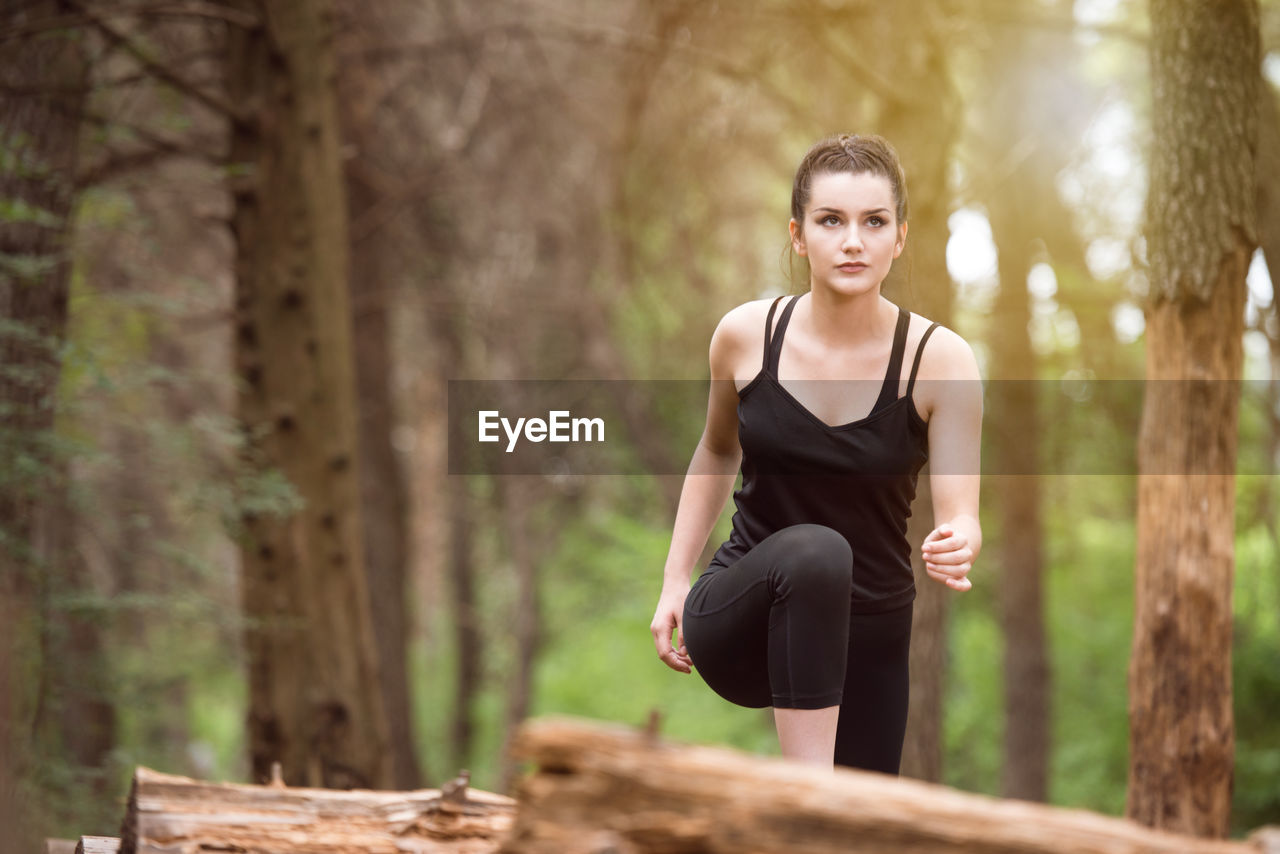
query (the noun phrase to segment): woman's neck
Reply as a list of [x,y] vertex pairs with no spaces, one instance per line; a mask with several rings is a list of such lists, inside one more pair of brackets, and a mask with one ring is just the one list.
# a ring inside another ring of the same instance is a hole
[[891,332],[896,320],[896,311],[888,300],[881,297],[879,289],[850,297],[840,297],[819,289],[810,289],[808,306],[798,304],[796,312],[808,309],[802,322],[823,345],[836,349],[844,349],[872,342]]

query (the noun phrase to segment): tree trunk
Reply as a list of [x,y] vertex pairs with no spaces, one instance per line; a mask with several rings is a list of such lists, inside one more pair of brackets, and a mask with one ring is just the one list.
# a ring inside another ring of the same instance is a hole
[[[472,475],[445,475],[448,554],[445,560],[456,672],[449,726],[448,764],[455,769],[470,767],[475,734],[475,708],[483,671],[485,644],[476,594],[473,527],[477,524],[477,503],[471,493]],[[451,277],[442,274],[431,278],[429,285],[452,310],[429,311],[427,328],[438,345],[438,371],[446,380],[470,375],[465,340],[471,329],[459,321],[456,298],[447,293]],[[470,445],[463,418],[447,418],[445,413],[445,456],[456,454],[456,458],[442,460],[441,471],[447,472],[454,463],[466,469],[465,451]],[[438,222],[426,222],[423,227],[424,241],[444,258],[449,241]]]
[[1034,159],[1012,173],[1007,183],[996,188],[989,206],[993,236],[998,247],[1000,288],[991,322],[991,424],[996,434],[991,446],[995,476],[989,480],[1001,531],[994,562],[998,566],[1000,615],[1004,638],[1004,751],[1002,793],[1007,797],[1043,801],[1047,798],[1049,739],[1049,670],[1044,627],[1041,491],[1037,456],[1040,431],[1037,405],[1036,356],[1031,344],[1029,328],[1031,314],[1027,280],[1032,264],[1032,234],[1027,230],[1026,207],[1040,192],[1054,192],[1051,182],[1046,187]]
[[[410,639],[410,602],[408,578],[408,492],[402,468],[391,441],[395,422],[391,384],[394,373],[392,354],[393,330],[390,316],[395,268],[390,261],[396,254],[387,230],[352,237],[352,299],[359,420],[361,510],[365,535],[365,559],[383,695],[390,737],[394,787],[401,789],[417,788],[422,780],[414,734],[407,651]],[[388,159],[390,146],[407,143],[391,134],[368,105],[378,103],[380,86],[369,64],[358,59],[381,38],[389,38],[375,8],[358,8],[347,2],[344,54],[353,58],[343,65],[340,75],[342,123],[356,156],[346,161],[350,222],[358,221],[385,201],[385,192],[354,169],[357,159],[376,168]]]
[[[473,581],[474,567],[471,528],[476,519],[467,476],[456,475],[448,478],[447,490],[450,498],[448,575],[450,583],[456,662],[456,676],[453,707],[451,717],[450,762],[456,768],[470,767],[475,731],[475,708],[482,672],[483,640]],[[455,422],[461,426],[461,419],[452,419],[448,429],[454,429]]]
[[1264,399],[1268,420],[1263,488],[1263,497],[1257,514],[1266,527],[1276,548],[1280,550],[1280,523],[1277,519],[1276,482],[1276,466],[1280,456],[1280,295],[1275,283],[1280,280],[1280,110],[1274,88],[1264,79],[1260,84],[1260,117],[1258,134],[1257,183],[1256,200],[1259,243],[1273,284],[1273,294],[1269,305],[1258,320],[1258,326],[1265,332],[1269,346],[1269,362],[1271,382],[1267,384]]
[[[11,672],[0,698],[0,740],[21,739],[4,745],[6,767],[21,776],[31,758],[31,736],[42,762],[68,765],[75,783],[100,797],[110,783],[105,768],[115,743],[115,712],[109,698],[100,616],[84,605],[66,604],[93,591],[87,574],[73,547],[67,460],[55,451],[55,417],[67,323],[71,267],[70,243],[81,127],[90,68],[82,40],[66,30],[7,44],[0,65],[0,152],[0,195],[8,208],[0,225],[0,505],[0,547],[4,553],[0,597],[5,601],[2,642],[6,659],[21,666]],[[70,11],[62,2],[6,3],[0,22],[6,28]],[[63,799],[85,794],[63,790]]]
[[[991,422],[1011,428],[1017,435],[997,434],[992,446],[993,466],[999,474],[989,480],[999,522],[1000,537],[994,557],[998,567],[1000,616],[1004,639],[1004,746],[1002,792],[1007,797],[1043,801],[1047,798],[1049,738],[1049,670],[1044,627],[1041,490],[1037,470],[1038,419],[1035,380],[1027,375],[1011,377],[1036,364],[1027,329],[1030,319],[1026,282],[1029,269],[1029,241],[1019,241],[1016,227],[1005,230],[992,219],[1000,252],[1000,291],[992,324],[1000,331],[992,336]],[[1004,213],[1015,216],[1016,204]]]
[[1234,566],[1234,479],[1246,272],[1255,243],[1254,205],[1259,69],[1258,6],[1251,0],[1206,5],[1192,0],[1152,0],[1150,14],[1152,23],[1153,149],[1148,203],[1148,244],[1151,261],[1151,304],[1148,308],[1146,394],[1140,435],[1135,624],[1129,679],[1131,743],[1127,814],[1147,824],[1207,836],[1222,836],[1228,832],[1234,761],[1231,667],[1232,593]]
[[[1271,85],[1264,80],[1259,82],[1259,118],[1256,175],[1256,197],[1258,240],[1273,281],[1280,280],[1280,109],[1277,105],[1277,96]],[[1273,306],[1277,302],[1273,293]]]
[[356,402],[348,289],[348,236],[334,82],[331,3],[284,0],[259,5],[260,29],[230,29],[228,71],[232,100],[247,112],[233,131],[232,160],[244,173],[231,179],[234,198],[233,228],[237,242],[237,373],[241,380],[240,407],[250,465],[282,474],[298,496],[295,506],[246,506],[241,549],[250,692],[249,745],[254,778],[265,779],[274,760],[282,762],[287,782],[330,787],[379,787],[391,783],[388,742],[370,613],[360,515]]
[[538,563],[540,556],[531,528],[530,509],[535,502],[534,476],[506,475],[499,478],[498,491],[501,499],[508,555],[515,571],[516,595],[511,622],[515,655],[515,671],[510,677],[506,705],[504,725],[505,734],[501,789],[507,792],[514,781],[517,768],[509,749],[510,739],[527,716],[531,701],[534,663],[540,642],[540,609],[538,599]]
[[[79,43],[66,32],[11,43],[0,56],[0,112],[5,118],[0,130],[0,195],[12,209],[0,222],[0,408],[0,457],[4,466],[0,484],[0,522],[6,567],[3,580],[11,586],[5,599],[16,606],[13,639],[34,637],[37,588],[44,561],[40,547],[42,524],[57,501],[48,494],[57,477],[52,438],[62,348],[66,332],[71,265],[68,245],[75,194],[75,171],[88,68]],[[5,4],[2,22],[6,28],[54,16],[63,10],[61,2]],[[20,705],[19,717],[29,724],[33,711],[30,695]],[[32,660],[34,649],[20,649],[14,660]],[[47,94],[29,94],[44,87]]]

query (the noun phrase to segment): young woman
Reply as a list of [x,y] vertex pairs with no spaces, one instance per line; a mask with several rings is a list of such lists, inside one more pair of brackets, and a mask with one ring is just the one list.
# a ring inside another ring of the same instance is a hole
[[[772,707],[783,756],[829,766],[833,764],[898,773],[908,704],[908,649],[915,589],[906,532],[919,469],[929,460],[935,528],[921,545],[927,575],[957,592],[971,589],[968,574],[980,549],[978,451],[982,409],[978,370],[971,350],[959,336],[885,300],[880,287],[907,236],[907,195],[901,167],[893,149],[881,137],[841,135],[816,143],[805,156],[794,179],[790,228],[792,250],[809,261],[810,288],[799,296],[745,303],[722,317],[710,344],[711,387],[706,425],[685,480],[651,632],[661,661],[684,674],[696,667],[707,685],[729,701],[748,707]],[[742,466],[731,535],[691,587],[691,571]]]

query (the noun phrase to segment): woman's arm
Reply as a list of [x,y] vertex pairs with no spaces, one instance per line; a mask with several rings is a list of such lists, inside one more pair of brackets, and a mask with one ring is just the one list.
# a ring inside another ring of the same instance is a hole
[[919,386],[929,411],[930,484],[936,528],[925,538],[922,549],[927,575],[957,591],[969,590],[973,586],[967,576],[981,549],[982,533],[978,517],[980,478],[980,437],[983,405],[981,383],[976,361],[968,344],[951,330],[940,328],[931,339],[922,359]]
[[[651,626],[655,646],[661,660],[677,671],[691,673],[690,660],[684,645],[682,630],[683,605],[689,590],[693,566],[725,504],[735,481],[741,457],[737,434],[737,394],[733,376],[733,363],[741,356],[743,312],[735,310],[723,319],[712,338],[710,350],[711,382],[706,423],[684,481],[665,567],[663,587]],[[673,648],[673,631],[677,637]]]

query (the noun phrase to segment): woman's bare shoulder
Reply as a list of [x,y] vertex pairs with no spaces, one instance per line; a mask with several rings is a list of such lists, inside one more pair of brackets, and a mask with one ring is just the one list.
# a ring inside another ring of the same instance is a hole
[[734,307],[724,314],[717,325],[712,341],[713,347],[719,342],[730,348],[755,345],[762,346],[765,322],[774,298],[766,298],[743,303]]
[[746,302],[736,306],[724,314],[719,323],[718,329],[724,329],[733,334],[744,334],[751,331],[758,331],[762,336],[764,323],[771,305],[775,302],[775,298],[770,297]]
[[764,327],[773,298],[765,298],[740,304],[726,312],[719,322],[712,337],[710,351],[713,375],[721,378],[735,376],[743,370],[744,365],[758,361],[763,351]]
[[[976,380],[980,379],[977,361],[971,346],[957,333],[944,325],[938,325],[925,344],[920,360],[918,379],[923,380],[944,380],[953,379]],[[918,342],[933,322],[915,314],[911,339]]]

